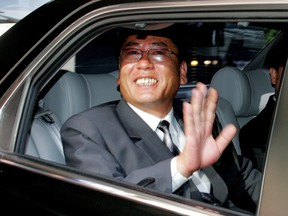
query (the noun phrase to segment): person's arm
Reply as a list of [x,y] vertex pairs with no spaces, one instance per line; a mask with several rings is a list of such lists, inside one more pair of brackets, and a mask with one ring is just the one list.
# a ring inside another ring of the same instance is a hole
[[[126,181],[135,184],[141,184],[146,181],[151,181],[148,185],[144,186],[165,192],[172,193],[172,183],[170,167],[171,159],[166,160],[144,168],[134,170],[130,173],[126,173],[119,163],[110,151],[101,132],[91,120],[85,116],[81,115],[76,115],[68,120],[61,129],[61,133],[63,144],[66,162],[67,165],[78,169],[87,171],[94,174],[98,174],[116,179]],[[130,157],[125,160],[129,160],[133,163]],[[116,140],[114,145],[117,145]],[[153,182],[150,179],[156,180]]]

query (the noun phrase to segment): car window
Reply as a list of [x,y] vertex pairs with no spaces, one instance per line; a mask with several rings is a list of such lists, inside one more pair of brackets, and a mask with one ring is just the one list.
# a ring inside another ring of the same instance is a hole
[[[238,68],[241,70],[245,68],[249,63],[269,42],[277,34],[278,30],[255,26],[252,24],[245,22],[238,22],[236,23],[226,23],[216,29],[203,27],[200,34],[202,35],[208,33],[209,37],[202,43],[189,47],[189,59],[191,72],[190,75],[190,80],[195,82],[200,81],[209,84],[213,75],[221,68],[225,66],[230,66]],[[196,41],[202,41],[203,39],[199,37]]]
[[[31,129],[28,138],[25,154],[65,165],[66,162],[59,130],[67,120],[72,116],[95,106],[110,103],[114,104],[122,98],[117,85],[118,72],[119,45],[117,39],[121,40],[121,31],[123,27],[114,28],[92,39],[67,60],[65,65],[60,68],[57,75],[43,88],[39,95],[35,114]],[[208,85],[210,85],[215,73],[225,68],[229,68],[229,74],[233,74],[231,68],[244,74],[243,69],[270,43],[281,30],[267,27],[262,24],[260,25],[243,22],[228,22],[226,23],[187,23],[181,24],[181,30],[194,32],[186,38],[185,45],[186,51],[185,59],[188,63],[188,78],[189,84],[182,86],[178,93],[178,98],[183,99],[187,99],[196,82],[203,82]],[[233,115],[235,114],[235,123],[240,129],[242,126],[243,115],[234,110]],[[226,114],[220,108],[218,112],[220,123],[223,127],[227,123],[226,118],[222,119],[219,117]],[[233,143],[237,153],[241,154],[240,142],[235,139]],[[228,92],[239,91],[235,86],[228,86]],[[228,100],[232,104],[233,110],[233,101],[230,101],[220,90],[220,96]],[[40,133],[41,139],[41,146],[39,146],[37,138]],[[272,88],[267,93],[272,94]],[[249,117],[251,118],[257,114],[255,113]],[[263,69],[268,68],[259,68],[259,72]],[[205,38],[200,38],[205,34]],[[246,89],[240,89],[242,92]],[[243,99],[243,103],[247,102]]]
[[[226,23],[189,23],[189,25],[183,27],[183,29],[188,29],[186,33],[186,40],[184,45],[186,49],[186,60],[189,70],[187,77],[189,82],[194,83],[200,81],[206,84],[210,84],[212,78],[216,71],[226,66],[236,67],[243,70],[258,54],[279,32],[279,30],[247,22],[228,22]],[[96,39],[87,45],[75,55],[74,65],[71,65],[72,60],[64,67],[75,67],[71,70],[81,73],[101,73],[107,71],[117,70],[118,52],[117,54],[114,48],[118,44],[115,44],[115,33],[113,31],[106,33],[106,37]],[[94,52],[97,48],[98,52]]]

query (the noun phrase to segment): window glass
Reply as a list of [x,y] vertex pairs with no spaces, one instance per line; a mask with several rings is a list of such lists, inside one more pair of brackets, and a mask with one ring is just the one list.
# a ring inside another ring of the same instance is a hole
[[[260,26],[262,25],[251,24],[247,22],[233,22],[229,23],[192,23],[186,24],[182,27],[182,31],[185,31],[185,35],[186,41],[184,46],[187,50],[186,60],[188,65],[188,81],[192,83],[200,81],[208,85],[216,71],[223,67],[228,66],[236,67],[242,70],[275,36],[280,31],[278,30]],[[117,40],[117,31],[110,31],[97,38],[76,54],[75,59],[75,71],[81,73],[100,73],[118,70],[118,51],[115,49]],[[71,63],[69,67],[71,68]]]
[[[200,30],[200,37],[195,39],[199,42],[194,45],[192,43],[188,44],[189,48],[189,56],[187,60],[190,67],[189,81],[194,82],[201,81],[207,84],[209,84],[213,75],[214,75],[216,71],[225,66],[231,66],[236,67],[242,70],[257,54],[262,49],[270,42],[278,32],[277,30],[258,26],[244,22],[234,23],[216,24],[217,28],[215,28],[215,24],[213,24],[214,27],[210,29],[205,27],[204,30]],[[201,36],[206,34],[210,35],[205,41]]]

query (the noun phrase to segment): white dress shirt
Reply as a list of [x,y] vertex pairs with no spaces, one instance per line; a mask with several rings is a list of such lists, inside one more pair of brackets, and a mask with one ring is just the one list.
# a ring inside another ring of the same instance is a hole
[[[164,135],[162,131],[157,128],[160,121],[163,120],[167,120],[170,124],[169,129],[173,142],[178,148],[181,153],[184,148],[185,142],[185,136],[182,130],[175,117],[174,118],[174,114],[173,107],[170,111],[163,119],[161,119],[155,116],[145,112],[128,103],[128,104],[149,126],[152,130],[156,132],[160,139],[163,140]],[[177,159],[175,156],[171,161],[170,165],[171,169],[172,185],[172,191],[175,191],[186,182],[191,179],[197,187],[200,192],[210,193],[211,184],[208,178],[202,170],[195,171],[191,177],[187,178],[180,174],[177,169]]]

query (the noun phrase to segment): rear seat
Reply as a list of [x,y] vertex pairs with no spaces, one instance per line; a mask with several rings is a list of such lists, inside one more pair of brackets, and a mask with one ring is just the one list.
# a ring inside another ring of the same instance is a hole
[[241,154],[240,144],[239,139],[239,134],[240,128],[259,113],[265,106],[268,100],[270,95],[273,94],[274,90],[270,82],[269,74],[268,70],[262,69],[256,70],[252,70],[245,73],[236,68],[232,67],[224,67],[217,72],[214,76],[211,81],[211,86],[218,90],[219,96],[219,101],[217,111],[217,115],[220,121],[224,126],[229,123],[233,123],[237,129],[237,133],[233,140],[233,143],[235,147],[237,154]]
[[61,77],[40,102],[39,106],[39,110],[34,119],[31,129],[30,135],[26,149],[26,154],[63,164],[65,164],[65,162],[60,134],[60,129],[66,120],[73,115],[97,105],[107,102],[120,99],[120,94],[117,90],[117,83],[118,71],[104,74],[80,74],[71,72],[67,72]]
[[[105,74],[80,74],[71,72],[67,72],[61,77],[40,102],[38,112],[34,119],[31,130],[26,150],[26,154],[63,164],[65,163],[62,144],[60,134],[60,129],[66,120],[71,116],[92,107],[103,103],[120,99],[121,95],[117,90],[117,83],[118,71]],[[217,89],[220,97],[217,109],[217,115],[222,126],[232,123],[237,127],[238,131],[233,141],[237,154],[241,154],[239,139],[239,131],[242,125],[244,124],[263,109],[270,95],[274,91],[270,84],[269,73],[257,70],[249,71],[246,75],[236,68],[226,67],[216,73],[211,82],[211,86]]]

